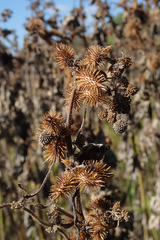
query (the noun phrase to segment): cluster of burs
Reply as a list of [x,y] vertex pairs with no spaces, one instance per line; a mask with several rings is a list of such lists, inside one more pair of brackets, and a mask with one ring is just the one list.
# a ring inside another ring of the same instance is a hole
[[132,62],[131,58],[122,55],[120,58],[114,58],[110,57],[112,46],[103,47],[98,45],[94,45],[88,48],[83,60],[78,60],[74,58],[74,52],[72,48],[63,44],[56,45],[55,51],[56,59],[62,69],[68,68],[71,72],[74,80],[69,84],[67,92],[68,94],[68,106],[69,102],[71,93],[75,88],[75,94],[73,102],[73,108],[77,110],[81,106],[84,104],[89,104],[87,105],[93,106],[99,109],[99,105],[102,109],[98,114],[99,119],[103,120],[107,120],[109,123],[113,124],[113,128],[117,134],[122,134],[127,128],[129,117],[130,107],[131,101],[131,97],[137,93],[138,89],[135,85],[129,83],[127,76],[125,76],[125,70],[131,66]]

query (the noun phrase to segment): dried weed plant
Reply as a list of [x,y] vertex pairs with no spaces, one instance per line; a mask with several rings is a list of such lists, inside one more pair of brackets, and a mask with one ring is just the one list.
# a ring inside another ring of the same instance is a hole
[[[132,95],[136,94],[138,90],[135,85],[131,85],[126,77],[123,76],[124,71],[129,68],[132,62],[129,57],[111,58],[109,54],[111,50],[111,46],[103,47],[96,45],[89,48],[83,60],[74,58],[74,50],[63,43],[57,43],[53,49],[56,60],[61,68],[68,68],[70,71],[71,80],[68,87],[66,100],[67,116],[66,121],[61,114],[51,110],[44,114],[42,122],[38,130],[37,138],[44,151],[44,157],[45,161],[50,163],[49,170],[38,190],[32,194],[27,193],[17,202],[3,204],[0,208],[9,207],[28,212],[37,222],[45,227],[48,232],[58,232],[62,235],[64,239],[75,239],[79,240],[92,239],[103,240],[107,238],[108,231],[118,226],[120,222],[129,220],[129,216],[128,212],[120,208],[120,202],[113,204],[102,196],[95,199],[91,199],[87,212],[85,214],[81,201],[84,193],[97,192],[108,183],[113,176],[108,166],[103,161],[106,153],[109,148],[109,145],[91,143],[87,144],[85,141],[86,138],[83,132],[86,114],[85,114],[87,105],[97,108],[100,104],[106,109],[98,113],[99,118],[107,121],[112,124],[116,133],[121,134],[126,130],[129,118],[130,104]],[[49,197],[50,201],[47,205],[41,204],[30,200],[38,195],[43,188],[51,172],[53,167],[57,161],[61,161],[64,165],[64,171],[58,174],[56,181],[51,187]],[[35,207],[43,209],[47,209],[50,223],[45,222],[34,213],[31,209],[25,206],[29,203]],[[65,198],[70,196],[72,200],[72,213],[69,213],[57,206],[58,198]],[[80,127],[77,130],[72,120],[73,111],[79,111],[84,106],[84,117]],[[109,63],[108,69],[104,72],[101,67],[105,62]],[[19,188],[27,192],[20,183]],[[70,235],[63,229],[70,229]],[[75,140],[73,141],[71,136],[74,134]],[[64,219],[69,216],[70,220]]]
[[[0,238],[26,239],[35,239],[38,235],[39,239],[60,239],[59,234],[47,234],[45,230],[58,232],[68,239],[87,238],[128,239],[159,239],[159,191],[160,121],[160,95],[159,80],[160,76],[159,45],[160,28],[159,23],[160,10],[158,1],[120,1],[115,5],[123,11],[116,20],[111,10],[111,2],[96,0],[87,4],[97,7],[93,18],[93,31],[91,35],[87,34],[85,26],[85,9],[81,0],[79,8],[74,8],[70,14],[60,22],[57,17],[59,13],[53,2],[39,1],[30,1],[30,9],[32,13],[26,25],[27,34],[24,40],[24,49],[18,53],[18,45],[15,31],[7,28],[1,24],[0,35],[2,41],[0,45],[0,125],[1,129],[0,134],[0,167],[1,171],[0,180],[0,202],[9,202],[11,197],[14,203],[2,206],[4,211],[0,212],[1,229]],[[11,17],[12,11],[7,8],[1,15],[0,21],[6,21]],[[123,207],[130,211],[130,227],[126,227],[127,213],[119,207],[119,200]],[[47,18],[45,14],[46,7],[52,7],[53,13],[52,18]],[[44,113],[43,119],[37,133],[38,147],[34,138],[41,118]],[[116,175],[111,179],[111,174],[108,167],[113,166],[112,171]],[[33,195],[24,189],[37,189]],[[82,208],[78,204],[79,190],[82,203]],[[38,224],[28,216],[27,212],[41,224]],[[25,211],[11,211],[10,206],[15,209],[20,209]],[[16,189],[17,181],[23,183]],[[10,45],[10,49],[5,47],[3,42]],[[139,90],[132,101],[132,96],[137,92],[137,85]],[[86,113],[82,106],[89,108]],[[90,204],[86,206],[90,195]],[[116,155],[109,149],[109,144]],[[59,205],[67,208],[67,212]],[[19,202],[22,190],[23,196]],[[66,105],[64,106],[63,93]]]

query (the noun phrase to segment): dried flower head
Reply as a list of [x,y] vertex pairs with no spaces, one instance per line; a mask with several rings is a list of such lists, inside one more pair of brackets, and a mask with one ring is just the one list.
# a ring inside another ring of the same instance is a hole
[[113,124],[116,120],[116,113],[115,113],[111,111],[110,112],[109,110],[108,115],[106,119],[109,123]]
[[77,111],[82,105],[81,91],[79,91],[79,89],[74,86],[70,84],[66,92],[65,97],[65,102],[66,102],[65,104],[68,109],[72,100],[72,95],[74,90],[73,106],[73,110]]
[[89,222],[91,226],[89,230],[90,234],[92,237],[92,239],[99,240],[105,240],[107,238],[108,232],[106,228],[103,224],[99,219],[99,215],[98,217],[94,219],[94,218]]
[[104,72],[90,68],[82,66],[76,73],[76,84],[78,88],[81,92],[81,97],[84,101],[92,106],[98,106],[98,102],[100,101],[102,95],[104,95],[104,93],[108,92],[108,88],[105,83],[106,83],[106,75]]
[[119,106],[119,102],[118,102],[115,100],[108,100],[107,103],[107,109],[112,112],[118,112],[120,107]]
[[129,119],[129,115],[127,114],[117,114],[116,119],[117,121],[113,124],[113,128],[116,133],[121,134],[127,129]]
[[127,114],[117,114],[116,116],[116,120],[119,121],[121,121],[125,123],[123,124],[128,124],[129,119],[129,115]]
[[112,214],[112,219],[119,222],[126,221],[126,223],[129,219],[129,215],[127,211],[126,210],[122,210],[120,207],[120,202],[116,202],[113,206],[112,208],[112,212],[111,216]]
[[124,122],[120,120],[116,121],[113,125],[113,127],[114,131],[118,134],[120,134],[124,133],[127,128],[128,124],[127,124]]
[[43,118],[42,123],[39,130],[41,132],[46,131],[46,132],[56,136],[60,136],[63,132],[64,135],[65,130],[65,126],[63,117],[62,116],[62,115],[57,113],[52,110],[48,111],[48,112],[44,114]]
[[99,112],[98,113],[98,118],[101,120],[105,120],[106,119],[108,114],[108,110],[106,109],[104,109]]
[[75,173],[76,179],[76,181],[78,185],[82,190],[87,191],[90,189],[95,190],[97,190],[97,187],[101,187],[105,186],[105,184],[112,176],[113,178],[113,174],[109,172],[110,167],[106,168],[106,164],[105,164],[101,161],[96,161],[90,160],[86,162],[86,164],[76,169]]
[[51,186],[50,191],[50,198],[56,200],[60,197],[63,197],[68,196],[76,190],[77,184],[74,177],[74,172],[73,175],[71,171],[65,171],[57,176],[57,179],[56,184]]
[[56,46],[54,50],[55,52],[55,57],[59,65],[62,69],[65,68],[71,68],[74,64],[74,50],[68,46],[62,43],[58,44],[56,44]]
[[82,65],[86,65],[91,67],[92,68],[98,67],[96,68],[98,68],[102,66],[103,65],[106,58],[106,56],[110,51],[112,47],[113,46],[108,46],[104,48],[98,45],[95,45],[88,48],[87,53],[85,56],[85,57],[82,61]]
[[118,224],[120,222],[125,221],[127,222],[129,218],[128,212],[120,209],[120,202],[118,202],[113,205],[112,206],[111,202],[103,198],[98,198],[98,197],[93,200],[90,201],[88,209],[89,214],[88,217],[88,221],[90,226],[89,231],[90,234],[96,239],[106,239],[107,234],[109,229],[111,229],[115,228]]
[[134,84],[129,84],[126,91],[126,96],[131,96],[135,95],[138,91],[138,90],[137,86],[133,85]]
[[55,137],[52,133],[48,132],[45,130],[44,129],[41,133],[40,135],[39,133],[39,140],[38,138],[40,145],[41,143],[42,148],[43,147],[49,144]]
[[108,70],[112,75],[116,77],[120,77],[121,75],[124,71],[124,69],[129,68],[131,66],[132,62],[131,58],[127,57],[122,57],[124,58],[119,58],[114,60],[112,65],[110,66]]
[[65,139],[64,137],[55,137],[48,145],[44,146],[44,154],[45,162],[49,161],[51,164],[54,159],[55,153],[57,154],[57,159],[60,158],[64,159],[66,156],[65,152],[66,148],[66,144]]

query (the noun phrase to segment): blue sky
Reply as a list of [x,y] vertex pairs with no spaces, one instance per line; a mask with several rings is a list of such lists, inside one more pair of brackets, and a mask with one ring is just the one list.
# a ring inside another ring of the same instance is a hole
[[[9,29],[13,29],[15,30],[18,37],[18,41],[21,48],[23,45],[23,39],[26,32],[23,25],[26,21],[26,18],[31,16],[31,12],[28,8],[27,10],[27,6],[29,6],[29,1],[25,0],[0,0],[0,14],[4,9],[8,9],[7,8],[13,11],[12,17],[5,22],[0,22],[0,28],[5,29],[3,28]],[[75,1],[74,0],[70,1],[62,0],[55,0],[54,2],[56,6],[56,7],[61,9],[61,14],[64,15],[72,9],[75,3],[74,4]]]
[[[13,29],[15,30],[18,37],[18,39],[19,47],[22,48],[23,46],[23,40],[24,36],[27,32],[25,30],[23,25],[26,21],[26,18],[31,16],[31,12],[27,7],[27,5],[28,7],[30,2],[26,0],[0,0],[0,13],[5,9],[11,9],[13,12],[12,17],[5,22],[0,22],[0,28],[5,29],[3,28],[9,29]],[[60,11],[60,13],[63,17],[63,15],[67,15],[68,12],[74,8],[72,7],[78,7],[79,5],[79,0],[54,0],[55,5]],[[95,9],[95,5],[93,5],[84,10],[89,14],[94,13],[96,8]],[[83,5],[84,4],[87,6],[89,6],[90,1],[83,1]],[[87,23],[88,21],[90,22],[92,21],[90,17],[90,21],[88,18]],[[50,15],[52,12],[53,11],[50,11]]]

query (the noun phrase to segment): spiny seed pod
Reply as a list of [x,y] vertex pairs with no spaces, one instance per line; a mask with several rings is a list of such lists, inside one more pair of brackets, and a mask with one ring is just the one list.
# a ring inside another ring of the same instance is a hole
[[64,120],[61,114],[54,112],[56,111],[51,110],[47,112],[43,115],[43,118],[41,128],[43,130],[47,130],[47,132],[49,132],[54,135],[60,135],[65,131],[65,127]]
[[108,113],[107,109],[104,109],[99,112],[98,113],[98,118],[101,120],[105,120],[107,117]]
[[101,98],[101,97],[106,90],[106,83],[105,85],[106,79],[106,74],[102,71],[92,68],[93,69],[83,66],[76,72],[76,85],[79,90],[80,92],[81,90],[81,97],[85,103],[89,104],[91,106],[96,106],[97,108],[99,101],[103,100]]
[[117,114],[116,119],[117,121],[121,121],[127,124],[129,120],[129,115],[127,114]]
[[104,48],[98,45],[94,45],[94,46],[89,47],[86,54],[84,59],[82,60],[82,64],[85,65],[89,65],[92,69],[92,67],[94,68],[95,67],[100,68],[104,63],[106,59],[106,56],[110,51],[112,47],[113,46],[108,46]]
[[74,63],[74,50],[70,47],[62,43],[58,44],[56,44],[56,46],[54,50],[55,52],[55,57],[58,63],[62,70],[64,68],[69,68],[73,67]]
[[112,124],[116,121],[116,113],[113,112],[109,112],[107,117],[107,121]]
[[124,131],[125,133],[125,131],[127,128],[127,124],[124,122],[119,120],[117,121],[113,124],[113,127],[114,131],[118,134],[122,134]]
[[113,101],[111,100],[107,102],[107,109],[113,112],[117,112],[119,109],[119,105],[117,101]]
[[43,147],[47,145],[52,141],[55,136],[53,134],[46,132],[48,131],[44,131],[40,134],[39,138],[39,142],[41,145]]

